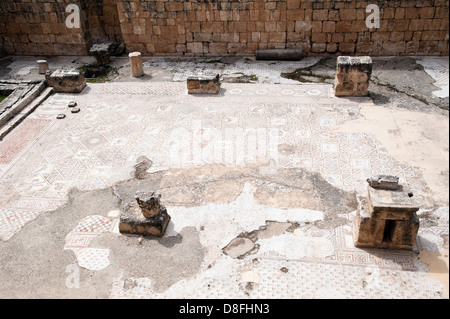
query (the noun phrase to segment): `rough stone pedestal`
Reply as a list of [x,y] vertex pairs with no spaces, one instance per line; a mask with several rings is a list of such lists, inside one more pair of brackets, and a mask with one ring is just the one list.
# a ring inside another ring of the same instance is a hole
[[118,45],[112,42],[107,42],[105,43],[95,44],[90,48],[89,53],[91,55],[95,57],[98,65],[100,66],[104,66],[108,65],[111,61],[110,56],[113,55]]
[[363,248],[404,249],[411,250],[415,242],[419,227],[419,220],[416,213],[419,209],[417,202],[412,197],[412,193],[399,184],[397,189],[393,190],[393,184],[386,186],[391,189],[384,188],[377,183],[377,189],[369,185],[367,197],[359,199],[359,206],[356,217],[354,221],[354,230],[355,246]]
[[132,77],[139,77],[144,75],[143,63],[141,53],[139,52],[133,52],[129,54],[129,56],[131,67],[131,73]]
[[86,80],[84,76],[79,72],[75,70],[63,70],[59,69],[54,72],[47,71],[45,77],[48,85],[53,88],[56,93],[80,93],[86,86]]
[[160,204],[161,195],[153,193],[138,192],[136,195],[136,203],[129,205],[125,211],[121,213],[119,225],[119,231],[124,234],[130,234],[146,236],[153,236],[162,237],[165,233],[169,222],[171,218],[168,214],[166,208]]
[[221,76],[217,75],[213,77],[188,77],[187,81],[188,94],[218,94],[220,90],[221,83],[220,82],[220,77]]
[[303,49],[300,48],[296,49],[273,49],[257,50],[255,53],[256,60],[271,60],[294,61],[298,61],[302,59],[302,50]]
[[358,57],[340,56],[337,60],[337,70],[335,82],[335,96],[344,96],[355,97],[368,96],[369,92],[368,91],[370,79],[372,72],[372,60],[369,56]]
[[41,74],[47,74],[45,73],[49,70],[49,66],[47,60],[39,60],[37,61],[38,69],[38,73]]

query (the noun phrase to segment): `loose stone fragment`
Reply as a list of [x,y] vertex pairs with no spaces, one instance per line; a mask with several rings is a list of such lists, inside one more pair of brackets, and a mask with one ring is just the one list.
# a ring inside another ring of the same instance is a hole
[[160,203],[161,195],[156,193],[137,192],[136,196],[136,200],[145,218],[150,218],[155,216],[159,214],[161,206]]
[[129,54],[129,58],[130,60],[132,77],[139,77],[144,75],[143,64],[142,57],[140,52],[133,52]]
[[371,187],[378,189],[393,190],[398,190],[400,186],[399,183],[399,178],[394,176],[382,175],[379,175],[375,176],[370,177],[372,178],[367,179],[367,181]]

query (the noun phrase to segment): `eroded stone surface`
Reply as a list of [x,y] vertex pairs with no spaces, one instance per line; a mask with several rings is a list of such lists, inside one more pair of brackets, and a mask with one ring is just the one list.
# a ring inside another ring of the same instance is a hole
[[161,194],[146,192],[141,191],[136,194],[136,200],[141,210],[141,211],[145,218],[149,218],[154,217],[160,213],[161,206],[160,204]]
[[49,66],[47,60],[39,60],[37,61],[38,69],[38,73],[41,74],[47,74],[45,73],[49,70]]

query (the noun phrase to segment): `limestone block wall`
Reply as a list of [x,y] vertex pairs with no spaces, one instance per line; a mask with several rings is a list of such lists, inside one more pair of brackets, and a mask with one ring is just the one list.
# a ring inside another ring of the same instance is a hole
[[[128,53],[138,51],[145,55],[184,55],[188,56],[209,55],[253,55],[257,49],[286,48],[302,48],[306,55],[449,55],[449,0],[247,0],[22,0],[0,1],[0,43],[9,54],[87,54],[90,45],[106,40],[125,41]],[[67,29],[64,24],[67,14],[64,10],[68,4],[80,5],[82,26],[78,29]],[[366,24],[366,8],[371,3],[380,7],[380,27],[369,29]]]
[[[8,54],[29,55],[87,55],[91,44],[107,40],[122,40],[118,17],[116,0],[17,0],[13,1],[3,0],[0,4],[0,43]],[[66,13],[66,7],[71,4],[77,5],[80,9],[80,28],[67,28],[66,20],[70,13]]]

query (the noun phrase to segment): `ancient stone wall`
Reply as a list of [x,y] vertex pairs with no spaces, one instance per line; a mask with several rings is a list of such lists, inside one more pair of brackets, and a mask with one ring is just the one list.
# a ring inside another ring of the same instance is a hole
[[[94,43],[109,40],[122,40],[120,26],[118,18],[116,0],[18,0],[16,1],[0,1],[0,43],[9,54],[28,55],[87,55],[90,47]],[[77,5],[80,9],[80,28],[67,28],[66,21],[70,14],[66,12],[67,5]]]
[[[257,49],[286,48],[302,48],[306,55],[445,55],[449,55],[449,0],[277,0],[54,0],[0,1],[0,30],[2,37],[0,42],[9,54],[86,54],[92,44],[107,40],[125,41],[127,52],[139,51],[144,55],[253,55]],[[82,26],[78,29],[68,29],[64,23],[67,16],[65,9],[68,4],[80,5]],[[380,27],[369,29],[366,24],[367,13],[365,8],[370,4],[377,4],[380,9]]]

